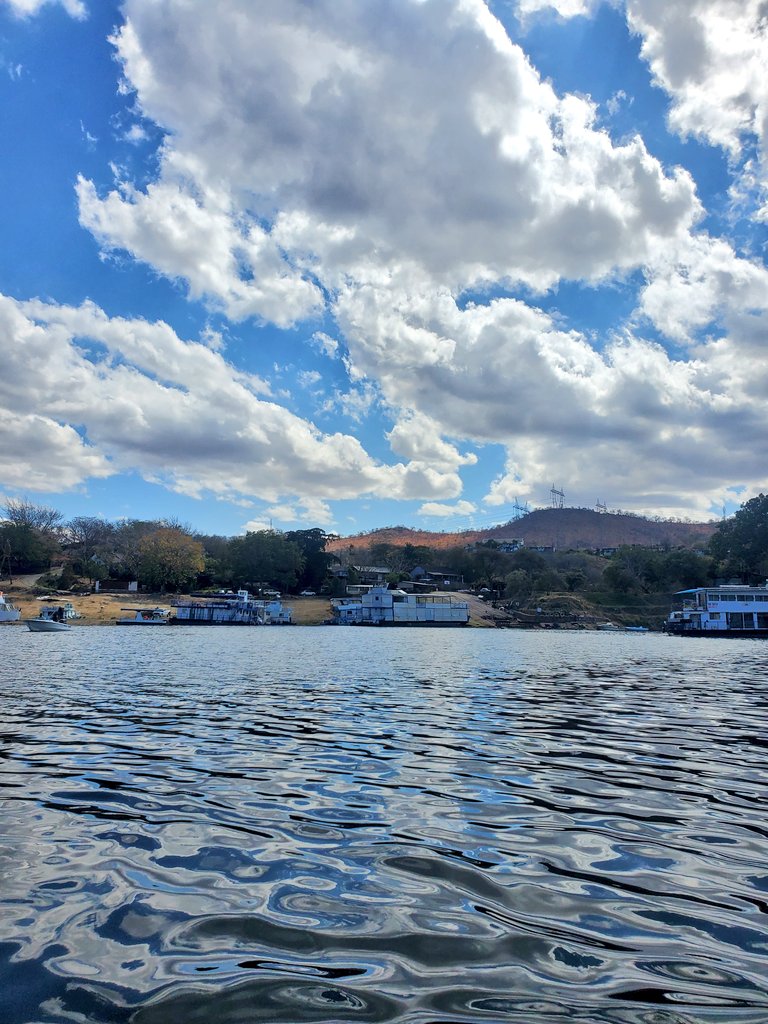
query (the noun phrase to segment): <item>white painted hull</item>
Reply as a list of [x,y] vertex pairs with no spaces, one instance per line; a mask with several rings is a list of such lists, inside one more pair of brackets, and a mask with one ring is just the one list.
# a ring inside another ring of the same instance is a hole
[[70,631],[71,627],[67,623],[43,619],[27,619],[25,622],[29,630],[35,632],[57,632]]
[[11,622],[9,623],[17,622],[21,616],[21,612],[18,610],[0,610],[0,623]]

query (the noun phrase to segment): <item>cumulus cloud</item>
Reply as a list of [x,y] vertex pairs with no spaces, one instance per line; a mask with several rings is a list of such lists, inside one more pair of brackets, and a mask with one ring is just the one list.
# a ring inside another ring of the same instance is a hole
[[[162,129],[157,175],[139,186],[124,174],[106,191],[82,176],[77,185],[80,220],[106,251],[126,250],[236,321],[251,317],[284,326],[324,314],[339,340],[320,330],[310,343],[346,366],[352,386],[327,400],[351,418],[362,418],[375,400],[395,418],[387,440],[400,463],[382,466],[347,434],[325,435],[279,406],[264,382],[238,375],[212,347],[182,342],[161,326],[112,321],[90,308],[64,312],[28,306],[20,312],[43,330],[61,332],[69,372],[92,388],[88,411],[70,392],[46,407],[64,423],[86,423],[85,441],[120,465],[137,465],[183,493],[253,494],[283,507],[291,494],[321,501],[367,494],[441,502],[461,495],[460,470],[476,459],[461,450],[465,439],[505,445],[508,463],[486,495],[491,505],[529,494],[536,483],[616,480],[632,508],[706,510],[725,479],[752,485],[764,474],[754,444],[743,444],[768,426],[755,389],[765,376],[756,353],[766,314],[764,270],[698,230],[702,209],[689,172],[663,166],[637,135],[615,143],[599,125],[593,103],[581,96],[556,94],[479,0],[391,0],[384,32],[378,7],[349,0],[231,0],[224,6],[176,0],[127,0],[114,44],[139,114]],[[627,0],[625,10],[655,77],[672,98],[672,124],[737,153],[745,136],[764,138],[765,84],[756,73],[764,37],[758,0],[691,0],[687,5]],[[598,286],[637,273],[645,278],[635,323],[598,344],[536,307],[536,298],[480,300],[487,288],[534,296],[567,280]],[[589,0],[550,2],[562,16],[587,15],[597,7]],[[684,349],[676,356],[642,334],[648,322]],[[95,338],[108,355],[86,354],[83,337]],[[152,359],[147,332],[157,334],[164,357]],[[538,0],[521,0],[524,14],[546,6]],[[720,111],[712,82],[724,90]]]
[[[623,6],[630,29],[641,38],[641,56],[647,61],[656,82],[670,96],[669,127],[683,136],[693,136],[725,149],[735,160],[755,141],[761,155],[759,167],[748,160],[743,172],[756,190],[768,186],[768,166],[766,162],[768,139],[768,22],[764,0],[686,0],[685,4],[658,0],[613,0],[615,6]],[[518,0],[518,10],[523,17],[544,10],[554,10],[563,18],[593,14],[602,0]]]
[[564,19],[580,16],[590,16],[604,0],[518,0],[517,9],[523,18],[544,11],[552,11]]
[[673,101],[669,116],[672,127],[681,133],[699,136],[734,153],[738,152],[746,136],[756,136],[763,148],[768,140],[768,21],[764,0],[690,0],[686,4],[660,3],[656,0],[627,0],[627,13],[630,27],[642,37],[642,52],[659,84],[669,93]]
[[461,500],[452,505],[444,504],[446,503],[430,502],[425,503],[418,509],[418,514],[423,516],[443,518],[459,516],[464,517],[477,512],[477,507],[474,503],[465,500]]
[[74,487],[90,477],[131,469],[180,493],[197,497],[206,492],[234,499],[252,496],[275,502],[285,495],[303,495],[303,508],[326,518],[328,497],[352,497],[364,493],[393,497],[454,497],[461,488],[455,468],[436,469],[418,460],[386,466],[371,458],[356,438],[339,433],[325,434],[272,401],[267,383],[228,364],[220,353],[201,343],[181,340],[167,324],[111,318],[90,302],[76,308],[35,301],[22,303],[0,295],[0,354],[4,371],[0,378],[1,450],[14,453],[2,475],[7,484],[21,483],[30,490]]
[[406,260],[453,288],[504,279],[546,289],[562,277],[598,279],[618,269],[634,267],[693,223],[700,213],[690,176],[678,168],[667,173],[637,137],[617,146],[596,126],[593,105],[575,96],[558,97],[478,0],[398,1],[389,7],[386,34],[374,7],[328,0],[310,5],[294,0],[253,5],[247,0],[234,0],[224,8],[170,0],[162,5],[131,0],[114,44],[143,114],[167,130],[159,179],[141,191],[125,183],[102,197],[88,180],[79,184],[81,220],[107,246],[126,249],[169,275],[187,280],[193,293],[221,302],[229,315],[292,319],[310,314],[319,300],[315,278],[332,290],[345,280],[375,281]]
[[60,4],[70,16],[79,19],[87,18],[87,8],[83,0],[0,0],[0,2],[10,7],[17,16],[28,17],[37,14],[41,8],[49,5]]

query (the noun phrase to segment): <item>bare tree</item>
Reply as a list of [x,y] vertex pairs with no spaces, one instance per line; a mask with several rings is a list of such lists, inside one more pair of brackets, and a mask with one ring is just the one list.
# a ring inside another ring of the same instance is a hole
[[61,512],[49,506],[35,504],[27,498],[17,499],[10,498],[2,507],[3,516],[7,521],[16,526],[28,527],[37,530],[46,535],[56,535],[60,532],[64,518]]
[[66,532],[71,543],[77,546],[77,556],[83,562],[88,562],[100,548],[107,543],[114,532],[114,526],[110,523],[97,517],[79,516],[69,521],[66,527]]

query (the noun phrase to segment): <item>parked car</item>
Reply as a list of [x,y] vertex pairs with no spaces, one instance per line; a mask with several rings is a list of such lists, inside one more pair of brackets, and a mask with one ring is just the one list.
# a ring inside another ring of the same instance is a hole
[[316,592],[312,590],[307,590],[302,591],[299,596],[304,597],[312,597],[316,596]]

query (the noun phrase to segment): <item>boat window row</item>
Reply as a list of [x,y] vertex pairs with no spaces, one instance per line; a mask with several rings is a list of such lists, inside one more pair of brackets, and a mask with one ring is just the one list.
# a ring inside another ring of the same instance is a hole
[[732,602],[736,601],[745,602],[768,602],[768,593],[764,594],[728,594],[708,593],[707,598],[708,602]]

